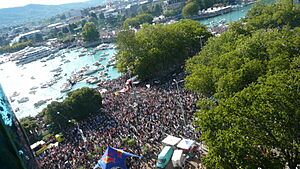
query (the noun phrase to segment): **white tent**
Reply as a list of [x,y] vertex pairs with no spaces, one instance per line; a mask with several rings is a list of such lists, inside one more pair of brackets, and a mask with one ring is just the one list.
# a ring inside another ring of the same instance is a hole
[[40,141],[39,141],[31,145],[30,147],[32,150],[40,145],[42,145],[46,143],[42,140]]
[[178,143],[177,147],[181,149],[188,150],[190,149],[195,142],[194,140],[187,139],[183,139]]
[[167,145],[175,146],[176,144],[180,142],[181,138],[180,138],[173,136],[169,135],[161,142]]

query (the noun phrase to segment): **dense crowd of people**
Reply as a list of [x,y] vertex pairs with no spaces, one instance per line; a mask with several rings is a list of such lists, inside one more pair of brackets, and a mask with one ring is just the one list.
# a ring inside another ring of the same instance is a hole
[[183,89],[183,73],[174,76],[176,80],[172,78],[168,81],[163,83],[156,81],[149,83],[133,84],[127,92],[117,92],[126,86],[126,81],[129,77],[124,75],[118,79],[104,82],[100,85],[100,89],[108,90],[102,94],[103,98],[103,109],[99,114],[79,123],[78,126],[64,131],[65,141],[43,153],[39,158],[41,168],[49,169],[50,168],[56,169],[65,168],[93,168],[101,157],[108,146],[121,149],[134,154],[143,156],[143,159],[133,158],[127,162],[130,168],[154,168],[157,156],[161,150],[162,141],[168,134],[184,138],[196,139],[199,138],[199,133],[194,131],[192,124],[193,116],[196,109],[195,103],[198,98],[196,95]]

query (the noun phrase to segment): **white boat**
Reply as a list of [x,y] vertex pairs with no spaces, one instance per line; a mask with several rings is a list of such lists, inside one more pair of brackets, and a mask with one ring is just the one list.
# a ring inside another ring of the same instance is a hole
[[23,103],[29,101],[29,98],[28,97],[24,97],[22,98],[16,101],[18,101],[18,103]]
[[65,83],[61,88],[60,92],[62,93],[70,91],[72,89],[72,85],[68,84],[70,83]]
[[52,53],[52,49],[51,49],[48,47],[43,46],[41,47],[37,47],[32,49],[28,52],[25,52],[22,56],[17,59],[16,65],[23,65],[34,61],[45,57]]
[[94,73],[100,70],[104,70],[104,66],[100,65],[102,66],[94,66],[88,69],[84,74],[85,75],[89,75]]
[[102,54],[101,53],[100,57],[110,56],[108,55],[110,54],[106,52]]
[[99,82],[102,80],[100,78],[96,77],[91,77],[86,80],[86,82],[90,84],[94,84]]
[[110,47],[109,44],[101,44],[94,49],[96,50],[105,50],[109,48]]

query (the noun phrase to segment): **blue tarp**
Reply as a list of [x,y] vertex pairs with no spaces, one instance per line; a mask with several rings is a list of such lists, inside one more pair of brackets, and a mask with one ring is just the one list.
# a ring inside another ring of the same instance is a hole
[[127,169],[125,162],[126,158],[129,157],[135,157],[142,158],[141,156],[135,155],[124,151],[119,149],[111,148],[113,147],[108,147],[101,159],[98,162],[94,168],[94,169],[100,167],[103,169],[110,169],[113,167],[119,167],[122,169]]

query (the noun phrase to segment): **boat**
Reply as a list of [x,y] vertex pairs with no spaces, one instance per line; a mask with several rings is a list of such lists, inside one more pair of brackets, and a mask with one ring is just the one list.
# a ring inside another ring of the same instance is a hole
[[43,84],[42,83],[41,88],[45,88],[49,87],[48,84]]
[[61,88],[60,92],[62,93],[70,91],[72,89],[72,85],[69,83],[64,83],[62,87]]
[[109,44],[104,44],[106,43],[102,44],[101,44],[97,46],[94,50],[105,50],[109,48]]
[[104,57],[102,57],[98,60],[101,62],[107,59]]
[[34,106],[35,108],[39,108],[39,107],[47,102],[47,100],[41,100],[39,101],[35,103],[34,102]]
[[64,60],[64,64],[71,62],[70,60],[66,60],[65,62]]
[[98,66],[102,65],[98,62],[93,63],[94,66]]
[[108,55],[110,54],[106,52],[102,54],[101,53],[100,57],[110,56]]
[[77,56],[81,57],[86,56],[84,55],[86,54],[82,53]]
[[61,97],[57,97],[56,100],[60,100],[63,99],[63,96],[59,96]]
[[30,78],[33,80],[36,78],[33,76]]
[[28,97],[24,97],[22,98],[18,100],[17,99],[18,103],[24,103],[30,100],[29,99]]
[[11,97],[16,97],[20,95],[21,94],[15,91],[12,95]]
[[27,47],[22,50],[19,51],[12,54],[11,55],[11,59],[12,61],[16,61],[16,64],[17,66],[26,64],[43,58],[49,55],[53,52],[53,49],[50,48],[45,46],[42,46],[38,47]]
[[94,84],[99,82],[102,80],[100,78],[96,77],[91,77],[86,80],[86,82],[90,84]]
[[104,70],[104,66],[100,65],[102,66],[95,66],[91,68],[89,68],[85,73],[84,71],[84,75],[89,75],[94,73],[100,70]]
[[38,91],[33,90],[28,93],[30,94],[34,94]]
[[52,72],[62,72],[62,68],[60,67],[57,68],[49,71]]
[[39,88],[36,86],[34,86],[30,88],[30,90],[34,90]]

